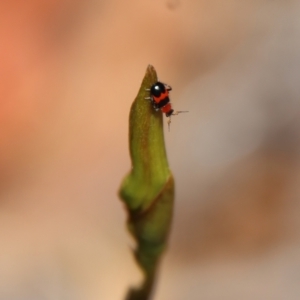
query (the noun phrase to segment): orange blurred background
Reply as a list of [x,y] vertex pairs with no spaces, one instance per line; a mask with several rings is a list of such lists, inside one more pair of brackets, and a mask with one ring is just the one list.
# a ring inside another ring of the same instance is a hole
[[172,119],[171,131],[165,133],[170,165],[176,180],[176,206],[169,247],[161,266],[154,300],[300,299],[300,226],[299,222],[300,172],[300,16],[300,2],[295,0],[281,1],[195,0],[133,1],[129,3],[118,0],[105,1],[33,0],[24,2],[13,0],[0,2],[0,300],[41,299],[104,300],[123,299],[128,286],[139,283],[141,275],[134,262],[131,251],[133,243],[126,230],[126,214],[117,194],[120,183],[130,166],[127,138],[129,108],[138,90],[148,64],[155,65],[160,80],[172,86],[171,100],[175,109],[190,111]]

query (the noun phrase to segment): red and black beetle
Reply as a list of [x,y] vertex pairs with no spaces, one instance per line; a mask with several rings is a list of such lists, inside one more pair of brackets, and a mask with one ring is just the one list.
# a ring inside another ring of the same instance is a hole
[[148,97],[144,98],[150,100],[155,110],[161,110],[168,118],[168,126],[170,130],[171,116],[176,115],[180,113],[186,112],[188,111],[175,111],[173,110],[170,102],[169,93],[172,89],[169,85],[162,83],[159,81],[152,85],[150,89],[147,89],[147,91],[150,91],[150,97]]

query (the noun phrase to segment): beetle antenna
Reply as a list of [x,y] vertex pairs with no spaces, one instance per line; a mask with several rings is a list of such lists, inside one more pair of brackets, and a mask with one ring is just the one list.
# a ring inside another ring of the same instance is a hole
[[173,115],[178,115],[180,113],[185,113],[190,111],[176,111],[171,114]]

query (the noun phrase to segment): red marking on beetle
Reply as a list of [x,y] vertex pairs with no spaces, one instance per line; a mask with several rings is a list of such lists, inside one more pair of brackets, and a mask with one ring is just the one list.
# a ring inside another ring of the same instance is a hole
[[157,103],[158,103],[163,100],[167,98],[169,95],[169,93],[166,89],[166,91],[161,93],[160,96],[156,97],[157,96],[153,96],[154,101]]
[[161,108],[161,110],[162,112],[167,114],[168,113],[172,110],[172,108],[171,103],[169,103],[167,104]]

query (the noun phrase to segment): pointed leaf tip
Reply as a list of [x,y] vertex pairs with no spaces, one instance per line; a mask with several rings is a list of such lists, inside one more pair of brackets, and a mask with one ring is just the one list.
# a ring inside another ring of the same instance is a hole
[[166,154],[164,140],[162,115],[160,111],[155,111],[152,106],[150,101],[144,98],[149,97],[149,91],[147,91],[157,80],[157,75],[153,66],[149,65],[138,93],[132,105],[130,113],[129,132],[129,146],[132,165],[132,169],[129,175],[124,180],[120,190],[121,197],[131,210],[142,210],[150,205],[152,199],[159,193],[170,174]]

